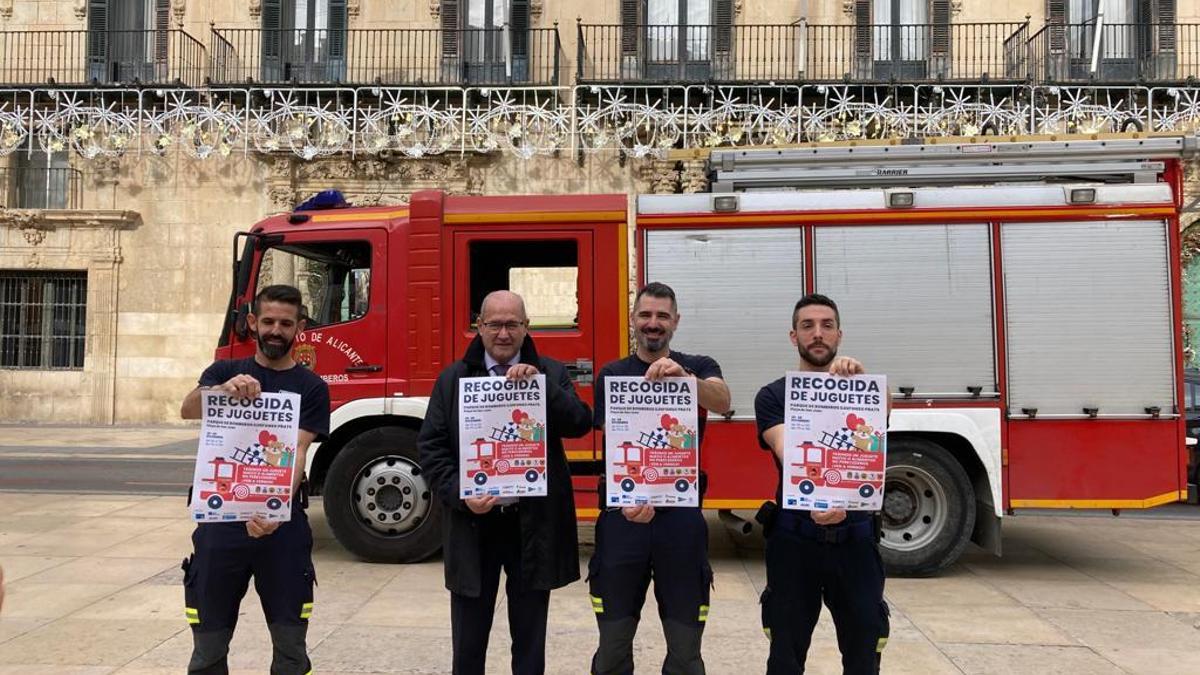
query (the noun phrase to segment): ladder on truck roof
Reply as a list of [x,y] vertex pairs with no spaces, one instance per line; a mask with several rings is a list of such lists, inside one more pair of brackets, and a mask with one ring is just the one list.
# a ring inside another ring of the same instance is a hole
[[1097,139],[1088,137],[1077,140],[998,140],[994,142],[974,142],[879,145],[838,144],[780,149],[713,150],[709,155],[711,192],[847,187],[915,187],[924,185],[1043,181],[1052,179],[1101,181],[1114,183],[1155,182],[1164,168],[1164,159],[1191,157],[1198,151],[1196,136],[1142,136]]

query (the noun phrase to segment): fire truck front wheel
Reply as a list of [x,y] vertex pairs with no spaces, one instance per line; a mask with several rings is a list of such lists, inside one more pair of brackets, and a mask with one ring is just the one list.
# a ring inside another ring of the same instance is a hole
[[334,535],[346,549],[368,561],[400,563],[418,562],[431,556],[440,549],[442,512],[422,474],[418,459],[417,431],[406,427],[390,426],[369,430],[356,436],[343,447],[331,464],[324,482],[324,507],[327,520]]
[[923,439],[898,437],[889,441],[889,453],[883,496],[881,554],[889,573],[902,576],[929,576],[937,573],[957,560],[968,542],[974,525],[976,506],[972,485],[966,472],[950,452],[941,446]]

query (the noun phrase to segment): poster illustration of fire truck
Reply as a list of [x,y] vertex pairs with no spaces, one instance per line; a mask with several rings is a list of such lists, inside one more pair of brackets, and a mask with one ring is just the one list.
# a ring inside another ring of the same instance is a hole
[[269,520],[280,521],[290,520],[293,481],[296,464],[300,396],[292,393],[264,393],[255,399],[237,399],[222,392],[204,391],[202,401],[202,425],[192,488],[191,510],[193,520],[201,522],[224,521],[246,521],[257,515]]
[[667,378],[651,382],[641,377],[613,377],[605,377],[605,442],[607,506],[630,506],[644,504],[656,506],[699,506],[699,437],[697,433],[697,396],[696,379],[689,377]]
[[846,378],[821,373],[789,372],[786,377],[786,403],[783,508],[805,510],[835,508],[854,510],[877,510],[881,508],[886,464],[887,391],[886,377],[862,375]]
[[538,375],[532,378],[511,380],[504,377],[461,378],[459,383],[460,498],[484,496],[517,497],[543,496],[547,495],[547,477],[545,375]]

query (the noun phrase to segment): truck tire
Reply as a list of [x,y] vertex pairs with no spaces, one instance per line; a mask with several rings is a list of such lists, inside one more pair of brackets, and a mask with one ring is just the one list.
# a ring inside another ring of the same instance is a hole
[[900,576],[932,576],[955,562],[968,543],[974,524],[976,512],[975,496],[969,477],[953,455],[940,445],[918,438],[889,439],[889,454],[883,495],[881,555],[889,573]]
[[442,508],[422,476],[416,443],[417,431],[405,427],[387,426],[368,430],[351,439],[332,461],[324,482],[324,504],[326,519],[335,537],[350,552],[370,562],[407,563],[423,561],[437,552],[442,544]]

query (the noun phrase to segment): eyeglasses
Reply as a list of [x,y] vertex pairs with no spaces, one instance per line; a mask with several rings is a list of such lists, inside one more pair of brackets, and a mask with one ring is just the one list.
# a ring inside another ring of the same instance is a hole
[[484,329],[491,333],[498,333],[505,330],[511,333],[519,330],[525,328],[526,322],[511,321],[507,322],[496,322],[484,322],[480,324]]

